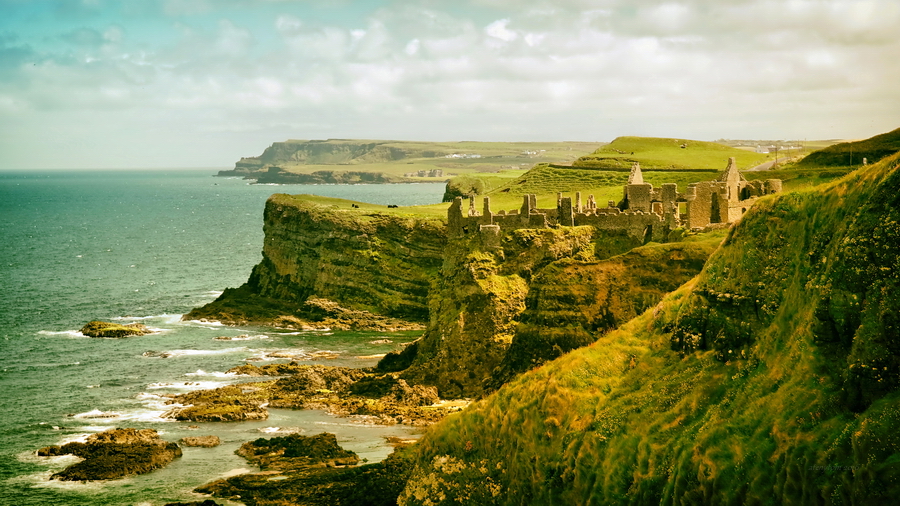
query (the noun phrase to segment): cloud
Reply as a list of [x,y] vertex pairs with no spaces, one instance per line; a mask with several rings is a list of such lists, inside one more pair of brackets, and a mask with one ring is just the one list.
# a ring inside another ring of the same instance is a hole
[[[900,4],[892,0],[725,0],[713,3],[699,0],[569,0],[543,1],[468,0],[451,8],[433,1],[347,5],[290,1],[207,0],[201,3],[160,0],[138,11],[123,4],[118,15],[109,15],[113,0],[94,6],[65,4],[83,15],[70,22],[48,17],[43,32],[0,23],[0,108],[19,124],[39,124],[29,111],[69,118],[89,112],[100,122],[105,111],[118,122],[121,110],[152,123],[140,127],[159,132],[173,122],[205,132],[252,132],[279,137],[345,137],[557,139],[608,139],[624,133],[712,138],[732,136],[785,137],[858,137],[888,129],[900,116],[895,58],[900,52]],[[828,110],[842,115],[841,122],[822,122]]]
[[518,38],[518,34],[506,27],[510,23],[510,19],[506,18],[495,21],[487,26],[485,29],[485,33],[491,37],[506,42],[512,42]]

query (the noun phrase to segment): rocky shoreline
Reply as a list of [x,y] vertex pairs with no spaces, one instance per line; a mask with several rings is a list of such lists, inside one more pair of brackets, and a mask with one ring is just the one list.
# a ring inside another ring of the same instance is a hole
[[197,488],[195,492],[241,501],[248,506],[283,504],[298,504],[322,506],[367,504],[380,506],[394,505],[413,468],[412,456],[405,446],[398,447],[387,459],[379,463],[358,466],[359,458],[355,453],[345,450],[338,445],[334,434],[323,433],[312,436],[293,435],[268,439],[261,438],[244,444],[236,453],[259,467],[260,471],[217,480]]
[[439,399],[436,387],[409,384],[396,374],[380,372],[376,369],[362,369],[317,365],[302,365],[292,361],[288,364],[270,364],[261,367],[249,364],[233,368],[227,372],[252,376],[285,376],[279,379],[230,385],[211,390],[204,390],[171,396],[167,403],[181,405],[170,410],[163,416],[181,421],[202,422],[218,422],[256,420],[268,419],[268,408],[320,409],[337,416],[353,416],[366,422],[390,425],[400,423],[413,426],[425,426],[430,425],[463,408],[468,402],[464,400],[451,401]]
[[235,289],[228,288],[214,301],[204,306],[194,309],[183,316],[182,320],[214,321],[229,325],[247,325],[307,331],[336,330],[389,332],[424,330],[426,326],[422,323],[378,315],[368,311],[349,309],[327,299],[312,297],[299,304],[295,304],[257,295],[245,285]]
[[156,431],[151,429],[117,428],[90,435],[85,442],[74,442],[59,446],[51,446],[42,448],[36,452],[38,456],[74,455],[84,459],[51,476],[51,480],[72,481],[92,481],[116,479],[139,474],[144,474],[163,467],[182,456],[181,448],[176,444],[161,439]]

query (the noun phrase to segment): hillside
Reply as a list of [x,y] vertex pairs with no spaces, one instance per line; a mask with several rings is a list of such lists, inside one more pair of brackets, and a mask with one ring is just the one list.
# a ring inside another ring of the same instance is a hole
[[768,155],[730,147],[719,143],[680,139],[624,136],[616,138],[613,142],[598,149],[589,155],[578,158],[572,165],[579,168],[614,170],[629,170],[634,163],[640,163],[642,170],[649,171],[656,170],[693,171],[700,170],[721,171],[730,157],[735,157],[740,169],[747,169],[766,161]]
[[767,197],[745,215],[699,274],[650,310],[594,343],[520,376],[497,392],[437,426],[417,445],[416,468],[399,499],[399,505],[489,504],[866,504],[889,503],[900,494],[900,347],[897,342],[900,324],[900,155],[895,155],[823,187]]
[[811,153],[797,163],[797,168],[834,167],[862,166],[864,157],[867,163],[871,164],[900,151],[900,127],[898,129],[860,141],[839,143]]
[[261,155],[243,158],[237,162],[233,170],[219,172],[218,176],[241,177],[257,180],[261,183],[299,183],[308,184],[368,182],[380,183],[430,181],[442,181],[452,176],[473,173],[495,173],[502,170],[526,170],[536,163],[569,163],[582,154],[596,149],[601,143],[567,142],[424,142],[377,140],[329,139],[325,140],[291,140],[273,143]]

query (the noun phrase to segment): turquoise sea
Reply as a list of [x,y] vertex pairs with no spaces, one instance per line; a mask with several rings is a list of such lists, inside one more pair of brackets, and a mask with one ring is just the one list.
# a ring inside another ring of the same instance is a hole
[[[272,410],[269,420],[258,422],[187,424],[160,417],[167,408],[161,395],[252,380],[224,373],[236,364],[287,361],[271,354],[331,365],[370,366],[377,360],[369,357],[387,352],[417,337],[417,333],[287,332],[264,328],[236,328],[208,323],[180,321],[181,314],[214,299],[224,288],[242,285],[261,256],[263,206],[271,193],[312,193],[373,203],[407,205],[440,202],[444,184],[323,186],[283,185],[251,185],[241,179],[212,177],[216,170],[0,172],[0,410],[0,505],[156,505],[204,498],[190,491],[196,486],[227,475],[252,470],[234,451],[243,441],[295,432],[310,434],[334,432],[343,446],[374,462],[390,453],[385,436],[417,437],[417,429],[403,426],[379,426],[315,411]],[[76,440],[113,427],[156,428],[170,442],[189,435],[218,435],[224,443],[215,449],[183,448],[184,456],[164,469],[140,476],[100,483],[49,481],[50,475],[74,461],[72,457],[36,457],[37,448]],[[144,323],[157,331],[151,335],[122,339],[93,339],[82,336],[77,329],[94,319]],[[337,358],[315,360],[316,351],[336,352]],[[387,338],[392,344],[372,343]]]

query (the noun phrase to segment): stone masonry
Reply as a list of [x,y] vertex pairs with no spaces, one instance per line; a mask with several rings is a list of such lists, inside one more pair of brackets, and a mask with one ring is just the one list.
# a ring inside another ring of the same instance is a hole
[[[782,191],[782,180],[748,181],[738,171],[734,158],[730,158],[727,168],[716,180],[691,183],[684,194],[678,192],[675,183],[663,184],[659,189],[644,181],[639,164],[634,164],[621,202],[609,201],[606,207],[599,207],[591,194],[583,206],[580,192],[575,193],[574,199],[558,194],[556,208],[537,208],[535,195],[524,195],[521,209],[493,212],[490,205],[490,197],[484,197],[481,213],[476,208],[474,198],[470,198],[467,212],[463,215],[462,198],[457,196],[448,211],[448,225],[451,235],[461,235],[478,232],[487,236],[499,238],[499,232],[525,228],[543,228],[553,226],[592,226],[600,230],[619,230],[646,241],[665,241],[670,231],[679,227],[698,231],[711,226],[733,224],[762,196]],[[684,203],[685,213],[679,211],[680,203]]]

